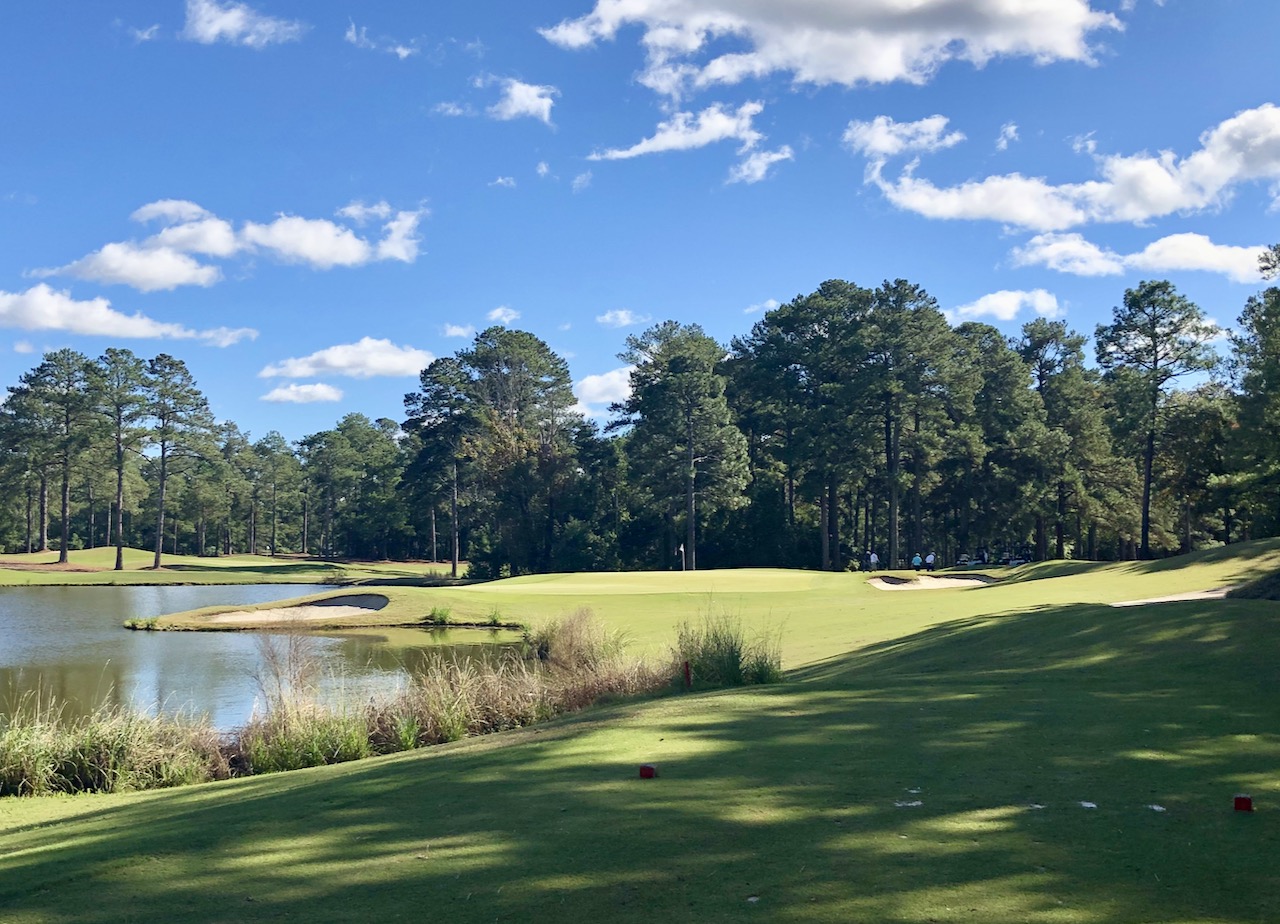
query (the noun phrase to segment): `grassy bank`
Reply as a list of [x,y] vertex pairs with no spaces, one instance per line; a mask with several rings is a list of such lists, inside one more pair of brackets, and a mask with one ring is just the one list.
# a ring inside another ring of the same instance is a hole
[[[364,920],[440,916],[459,921],[712,920],[943,922],[1255,922],[1280,918],[1280,698],[1280,603],[1212,600],[1116,609],[1104,603],[1221,586],[1274,567],[1275,542],[1158,566],[1111,566],[1070,575],[1045,565],[983,590],[885,593],[816,575],[812,592],[778,591],[774,605],[743,605],[745,619],[781,618],[789,681],[780,685],[614,705],[536,727],[352,764],[140,795],[0,801],[0,918],[8,922]],[[620,596],[643,628],[660,617],[639,607],[644,577],[621,576],[627,593],[597,595],[601,614]],[[1257,812],[1232,812],[1236,792],[1251,793]],[[657,763],[658,779],[638,779],[641,762]],[[686,612],[668,610],[667,631]]]
[[208,557],[165,555],[161,570],[152,570],[153,552],[129,548],[125,550],[125,571],[114,571],[115,551],[112,547],[70,551],[68,565],[58,565],[58,552],[48,552],[0,556],[0,586],[153,584],[324,583],[399,581],[413,582],[445,580],[449,572],[449,565],[436,563],[338,562],[304,558],[243,555]]

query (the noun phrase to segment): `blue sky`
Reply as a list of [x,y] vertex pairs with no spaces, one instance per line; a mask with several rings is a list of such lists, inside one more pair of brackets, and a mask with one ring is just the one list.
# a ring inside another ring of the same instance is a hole
[[1280,69],[1274,57],[1280,6],[1270,0],[597,0],[336,3],[329,0],[14,0],[0,17],[0,379],[10,385],[47,350],[68,346],[94,356],[110,345],[184,358],[220,416],[259,436],[274,428],[293,440],[355,412],[397,418],[423,364],[466,346],[473,332],[497,322],[532,331],[568,359],[583,407],[601,415],[626,385],[618,354],[627,335],[666,318],[698,323],[722,341],[747,332],[765,309],[839,277],[869,286],[900,276],[925,286],[954,320],[983,319],[1011,334],[1041,313],[1089,334],[1138,280],[1165,277],[1225,326],[1259,285],[1256,251],[1280,238]]

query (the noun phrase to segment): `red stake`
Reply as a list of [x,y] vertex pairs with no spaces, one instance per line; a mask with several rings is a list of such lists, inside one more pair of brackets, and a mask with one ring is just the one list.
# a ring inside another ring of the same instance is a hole
[[691,690],[692,681],[691,676],[691,671],[689,662],[687,660],[683,662],[684,679],[686,690]]

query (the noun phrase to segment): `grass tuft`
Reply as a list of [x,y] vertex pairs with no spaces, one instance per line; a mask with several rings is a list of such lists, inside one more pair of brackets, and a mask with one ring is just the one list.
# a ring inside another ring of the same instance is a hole
[[[711,612],[704,615],[700,624],[682,623],[677,627],[677,641],[674,653],[676,662],[681,672],[684,662],[688,662],[694,685],[700,687],[727,687],[778,682],[782,679],[781,658],[781,631],[765,632],[749,640],[739,618],[722,612]],[[678,681],[683,681],[683,676],[677,676]]]

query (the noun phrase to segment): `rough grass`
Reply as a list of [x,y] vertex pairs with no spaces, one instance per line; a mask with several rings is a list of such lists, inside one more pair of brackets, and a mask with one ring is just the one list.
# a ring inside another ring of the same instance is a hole
[[[1119,609],[1097,604],[1219,586],[1262,567],[1276,547],[1255,543],[1238,558],[1197,559],[1160,570],[1102,568],[1071,576],[1028,568],[1026,580],[981,590],[862,595],[846,583],[828,615],[801,599],[787,609],[783,651],[815,651],[783,684],[620,704],[521,731],[340,766],[147,794],[0,801],[0,918],[8,922],[322,919],[341,922],[431,914],[456,921],[579,920],[969,921],[1049,924],[1251,922],[1280,919],[1280,832],[1272,816],[1280,811],[1280,604],[1248,601],[1201,601]],[[1254,814],[1232,812],[1236,792],[1254,796]],[[656,780],[638,779],[640,762],[659,766]],[[667,612],[669,626],[694,608]]]

